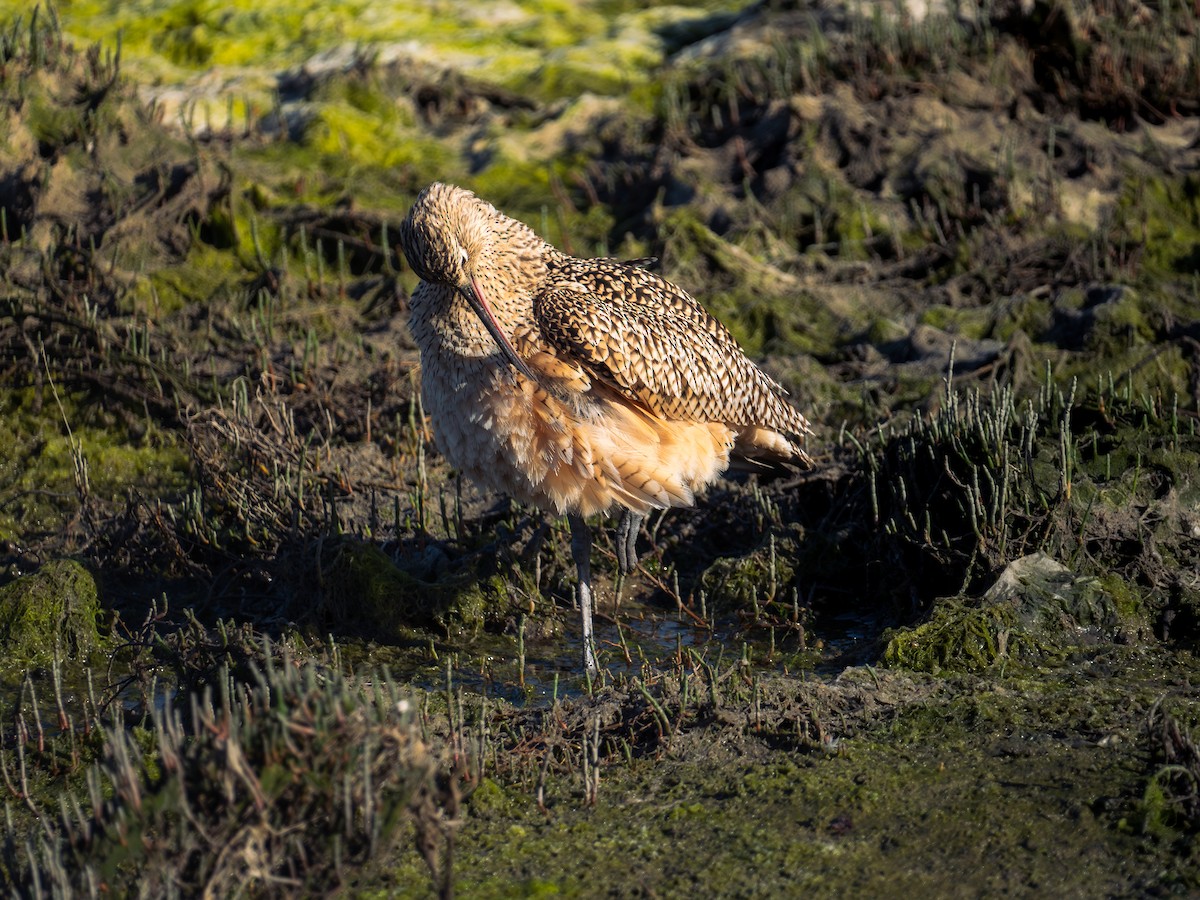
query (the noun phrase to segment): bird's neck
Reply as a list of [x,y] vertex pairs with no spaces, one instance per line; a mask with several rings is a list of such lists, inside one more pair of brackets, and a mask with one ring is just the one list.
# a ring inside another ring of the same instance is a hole
[[[540,249],[526,239],[503,253],[490,246],[480,256],[474,270],[475,279],[502,330],[511,338],[517,331],[534,324],[533,299],[544,287],[550,262],[558,253],[543,241]],[[431,350],[428,365],[433,365],[445,353],[464,359],[490,357],[496,353],[495,343],[487,329],[461,293],[448,285],[424,283],[412,298],[410,325],[423,356]]]
[[520,240],[494,240],[484,252],[475,271],[477,280],[499,324],[510,335],[514,329],[533,323],[533,298],[544,289],[551,260],[558,252],[522,225],[526,233],[519,235]]

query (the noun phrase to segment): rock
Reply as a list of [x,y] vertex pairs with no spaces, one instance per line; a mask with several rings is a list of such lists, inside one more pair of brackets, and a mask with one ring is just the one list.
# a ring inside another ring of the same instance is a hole
[[999,661],[1017,658],[1046,663],[1087,641],[1119,639],[1126,626],[1115,592],[1095,577],[1082,577],[1040,552],[1012,560],[981,598],[948,597],[937,601],[927,622],[891,633],[883,658],[891,665],[922,671],[985,669]]
[[1087,630],[1109,637],[1119,629],[1121,618],[1111,596],[1095,577],[1078,577],[1065,566],[1042,553],[1034,553],[1012,561],[983,596],[983,603],[992,605],[1007,604],[1014,610],[1021,625],[1041,639],[1062,640]]
[[28,667],[49,666],[57,655],[63,659],[80,659],[101,648],[106,641],[100,630],[101,609],[97,582],[91,573],[77,560],[61,559],[47,563],[34,573],[21,577],[0,589],[0,647],[10,665]]

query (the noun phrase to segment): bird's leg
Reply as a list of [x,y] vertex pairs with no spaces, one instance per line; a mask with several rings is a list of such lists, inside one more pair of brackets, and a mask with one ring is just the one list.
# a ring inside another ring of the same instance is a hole
[[593,598],[590,575],[591,531],[583,517],[573,514],[568,516],[571,534],[571,545],[572,553],[577,569],[576,597],[581,614],[583,637],[583,655],[584,667],[587,672],[594,674],[597,670],[592,620]]
[[525,556],[531,556],[540,552],[546,537],[549,532],[550,523],[547,519],[544,514],[539,511],[536,516],[530,518],[530,524],[534,524],[534,530],[524,552]]
[[645,515],[624,508],[615,533],[616,554],[619,572],[623,575],[632,571],[638,565],[638,559],[636,551],[636,541]]

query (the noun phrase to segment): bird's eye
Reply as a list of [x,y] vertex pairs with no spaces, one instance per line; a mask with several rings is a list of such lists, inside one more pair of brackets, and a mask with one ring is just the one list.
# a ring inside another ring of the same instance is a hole
[[468,260],[468,251],[464,248],[460,248],[459,252],[460,260],[461,264],[466,267]]

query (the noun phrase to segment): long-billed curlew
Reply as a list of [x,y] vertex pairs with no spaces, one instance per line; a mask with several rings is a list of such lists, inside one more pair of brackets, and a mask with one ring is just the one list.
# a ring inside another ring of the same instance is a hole
[[404,253],[421,282],[411,297],[410,327],[421,355],[423,404],[432,419],[437,445],[451,463],[472,480],[549,512],[568,515],[578,576],[576,594],[582,617],[585,670],[595,671],[590,568],[591,534],[584,517],[622,509],[616,544],[619,568],[626,572],[636,565],[635,543],[642,519],[652,509],[693,505],[695,491],[716,479],[735,458],[763,464],[808,462],[802,444],[810,429],[804,417],[785,400],[785,390],[747,357],[728,330],[682,289],[643,269],[607,259],[580,259],[561,253],[528,228],[462,188],[435,182],[420,193],[400,230]]

